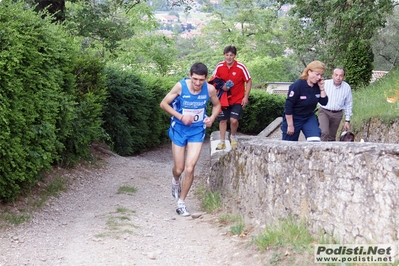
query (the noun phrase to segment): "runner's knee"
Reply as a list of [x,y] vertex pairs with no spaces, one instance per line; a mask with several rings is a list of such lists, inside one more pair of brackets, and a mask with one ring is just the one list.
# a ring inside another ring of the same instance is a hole
[[173,171],[176,176],[180,176],[183,172],[184,171],[184,167],[182,167],[174,166]]
[[191,174],[194,173],[195,165],[186,165],[185,169],[185,173],[187,174]]

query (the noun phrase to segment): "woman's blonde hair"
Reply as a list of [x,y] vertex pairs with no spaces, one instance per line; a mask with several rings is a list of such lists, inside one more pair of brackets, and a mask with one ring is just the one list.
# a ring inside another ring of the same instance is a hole
[[307,80],[308,76],[308,72],[309,70],[321,72],[323,74],[326,68],[325,64],[320,61],[316,60],[317,61],[313,61],[307,65],[300,77],[300,79]]

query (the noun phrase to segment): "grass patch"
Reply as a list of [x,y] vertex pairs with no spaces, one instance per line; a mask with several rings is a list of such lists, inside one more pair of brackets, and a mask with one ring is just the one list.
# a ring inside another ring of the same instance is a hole
[[267,227],[263,233],[253,238],[253,243],[257,245],[260,249],[264,250],[270,247],[278,247],[287,246],[291,247],[296,250],[301,250],[309,248],[310,246],[315,240],[309,232],[304,221],[297,221],[290,217],[283,220],[276,226]]
[[[203,210],[209,213],[213,213],[216,211],[221,209],[221,197],[220,192],[212,192],[206,188],[203,184],[200,184],[194,193],[197,197],[201,199],[201,206]],[[241,217],[237,215],[233,216],[229,214],[224,214],[219,217],[219,223],[223,225],[231,225],[229,229],[229,233],[236,235],[242,235],[246,234],[245,230],[245,226]]]
[[265,265],[284,265],[282,266],[294,265],[303,266],[314,265],[314,244],[318,241],[310,234],[304,221],[300,221],[296,220],[291,217],[287,217],[287,218],[280,220],[276,225],[267,227],[262,234],[252,237],[251,243],[257,246],[261,250],[266,251],[268,263]]
[[112,230],[117,230],[121,232],[125,232],[126,230],[124,229],[120,230],[121,227],[135,227],[134,225],[130,223],[131,218],[124,216],[120,216],[118,217],[109,217],[107,223],[106,222],[107,228],[107,229]]
[[127,208],[122,207],[118,207],[116,211],[116,213],[121,213],[126,214],[135,213],[135,212],[134,210],[130,210]]
[[[219,217],[219,222],[224,225],[237,224],[237,225],[242,224],[242,217],[241,217],[238,215],[233,215],[235,216],[228,214],[224,214],[220,216]],[[232,231],[236,231],[234,228]],[[234,227],[236,227],[235,225]]]
[[216,211],[216,210],[220,209],[221,205],[221,202],[220,193],[218,192],[205,191],[204,196],[201,203],[201,207],[207,212],[211,213]]
[[31,213],[42,207],[48,201],[50,197],[54,197],[58,198],[60,195],[60,193],[67,190],[67,179],[62,178],[62,176],[56,176],[47,179],[44,183],[42,182],[27,189],[23,197],[22,194],[19,199],[15,202],[1,206],[0,207],[0,228],[5,227],[12,225],[19,225],[29,220],[31,216]]
[[248,232],[246,232],[245,227],[242,216],[236,215],[233,216],[229,214],[224,214],[220,216],[219,217],[219,223],[223,225],[230,225],[229,232],[234,235],[237,235],[242,236],[247,235]]
[[224,214],[220,216],[219,217],[219,221],[222,225],[223,224],[227,225],[232,223],[237,221],[239,221],[237,220],[241,218],[238,216],[233,216],[229,214]]
[[29,220],[30,218],[31,217],[27,214],[21,213],[23,214],[18,214],[12,213],[7,210],[1,213],[0,214],[0,228],[5,227],[5,226],[10,224],[14,225],[18,225],[23,223]]
[[399,110],[399,101],[392,103],[387,102],[387,97],[398,98],[399,94],[395,91],[399,90],[399,68],[391,71],[387,75],[366,87],[353,91],[353,113],[355,114],[351,120],[351,124],[353,128],[360,129],[363,124],[367,123],[370,118],[377,117],[383,122],[388,124],[397,117]]
[[198,197],[199,198],[203,198],[204,195],[207,189],[206,188],[203,182],[200,182],[196,188],[194,192],[194,195]]
[[135,193],[136,191],[137,193],[137,188],[133,186],[128,186],[124,185],[124,186],[119,187],[117,194],[126,194],[131,195]]
[[100,238],[110,237],[118,239],[123,235],[130,234],[134,234],[132,228],[136,228],[138,227],[131,222],[133,216],[136,212],[127,208],[123,207],[118,207],[115,212],[110,213],[106,215],[107,220],[106,221],[106,229],[105,227],[106,232],[94,235],[95,237]]
[[244,230],[245,226],[241,219],[237,224],[231,226],[230,228],[230,232],[235,235],[240,235],[244,233]]
[[32,206],[35,208],[39,208],[43,206],[43,205],[50,197],[54,197],[58,198],[61,192],[66,190],[65,183],[66,185],[66,180],[58,176],[55,176],[45,188],[40,195],[39,199],[33,202]]
[[200,183],[194,192],[194,193],[201,201],[201,206],[203,210],[209,213],[212,213],[221,208],[221,197],[219,192],[213,192],[207,189],[203,183]]

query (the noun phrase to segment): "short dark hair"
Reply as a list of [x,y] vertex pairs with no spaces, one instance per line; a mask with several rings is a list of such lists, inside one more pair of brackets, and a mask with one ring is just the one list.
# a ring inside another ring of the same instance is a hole
[[224,48],[224,54],[231,52],[232,53],[235,55],[237,54],[237,50],[235,46],[231,45],[227,46]]
[[346,131],[344,131],[341,135],[339,140],[345,142],[354,142],[355,138],[355,136],[352,132]]
[[206,65],[200,62],[195,62],[190,69],[190,75],[196,74],[199,75],[205,75],[206,78],[208,75],[208,69]]

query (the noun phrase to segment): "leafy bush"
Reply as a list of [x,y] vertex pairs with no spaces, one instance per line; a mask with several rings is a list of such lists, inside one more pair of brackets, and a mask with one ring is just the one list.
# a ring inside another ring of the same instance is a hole
[[282,95],[270,94],[262,90],[253,89],[249,97],[249,104],[245,107],[239,127],[239,131],[245,134],[258,134],[264,129],[272,122],[278,117],[282,116],[284,108],[285,99]]
[[350,84],[352,89],[356,90],[362,87],[369,85],[372,74],[373,66],[373,54],[370,42],[367,40],[354,40],[349,43],[348,49],[348,56],[345,58],[346,62],[344,63],[347,80],[346,81]]
[[90,144],[96,141],[102,141],[106,139],[106,134],[102,127],[103,121],[102,119],[103,105],[106,99],[107,91],[105,86],[104,65],[99,58],[86,54],[81,54],[74,63],[73,75],[75,79],[74,85],[74,90],[70,92],[73,102],[72,117],[66,121],[59,120],[58,128],[59,128],[58,136],[60,140],[64,145],[61,155],[61,165],[71,165],[80,160],[90,158]]
[[109,66],[106,70],[106,81],[109,97],[104,114],[104,128],[109,135],[112,141],[114,151],[123,156],[130,155],[144,151],[149,148],[157,146],[166,140],[166,130],[169,122],[169,118],[165,114],[159,105],[167,90],[171,88],[170,82],[165,83],[155,78],[143,78],[136,74],[130,69],[126,69],[122,70],[115,66]]
[[[245,134],[256,135],[260,133],[263,130],[272,122],[278,117],[282,116],[284,108],[285,98],[284,96],[274,94],[270,94],[260,89],[252,89],[249,97],[248,104],[244,109],[242,116],[239,122],[239,126],[238,131]],[[207,134],[209,135],[211,132],[219,130],[219,123],[216,119],[211,128],[207,128]],[[211,115],[211,106],[209,105],[207,109],[207,113]],[[229,121],[228,123],[228,131],[229,129]]]
[[[272,122],[278,117],[282,116],[284,108],[285,99],[282,95],[270,94],[260,89],[252,89],[249,97],[248,104],[244,109],[242,116],[239,122],[239,126],[238,131],[245,134],[256,135],[260,133],[263,130]],[[207,135],[211,134],[211,132],[219,130],[219,123],[216,119],[211,128],[207,128]],[[207,113],[211,115],[211,105],[209,105],[207,109]],[[228,123],[228,131],[229,129],[229,121]]]
[[147,138],[148,143],[147,147],[155,147],[170,140],[167,134],[167,131],[170,125],[170,115],[165,112],[161,109],[159,105],[163,98],[167,94],[177,81],[172,77],[160,77],[146,76],[142,77],[143,81],[146,85],[147,89],[152,92],[150,111],[151,110],[149,119],[151,122],[149,125],[151,134]]
[[0,6],[0,102],[0,110],[2,117],[0,121],[0,199],[11,200],[15,198],[23,185],[35,181],[41,171],[48,169],[57,157],[59,151],[63,145],[58,141],[56,124],[62,110],[62,101],[66,107],[71,102],[66,92],[72,81],[71,71],[72,67],[71,62],[77,50],[71,38],[67,36],[60,26],[53,24],[47,19],[41,19],[39,15],[29,9],[21,2],[1,1]]

